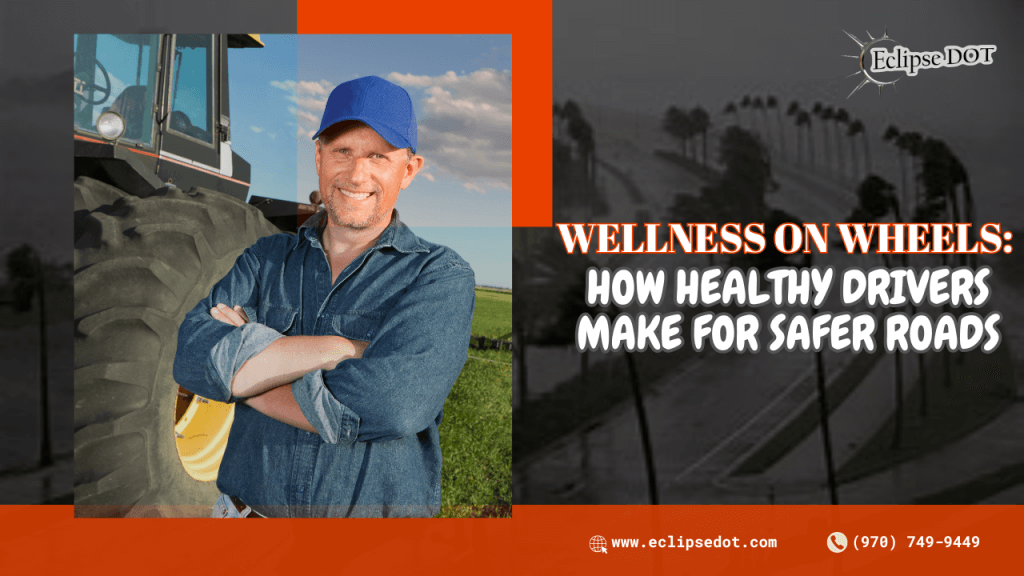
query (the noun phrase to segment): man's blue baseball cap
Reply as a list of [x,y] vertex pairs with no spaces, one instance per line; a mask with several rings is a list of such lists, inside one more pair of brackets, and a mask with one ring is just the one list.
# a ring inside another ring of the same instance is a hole
[[320,128],[312,138],[317,139],[324,130],[339,122],[353,120],[363,122],[372,128],[389,143],[397,148],[411,148],[415,154],[417,143],[417,123],[411,99],[406,90],[388,81],[376,76],[368,76],[343,83],[334,88],[327,101]]

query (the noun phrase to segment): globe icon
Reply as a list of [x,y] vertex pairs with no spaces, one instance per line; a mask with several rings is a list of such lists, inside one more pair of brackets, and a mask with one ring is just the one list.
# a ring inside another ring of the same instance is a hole
[[599,535],[596,535],[591,538],[589,542],[590,549],[594,552],[600,553],[601,552],[607,554],[606,544],[607,545],[605,538]]

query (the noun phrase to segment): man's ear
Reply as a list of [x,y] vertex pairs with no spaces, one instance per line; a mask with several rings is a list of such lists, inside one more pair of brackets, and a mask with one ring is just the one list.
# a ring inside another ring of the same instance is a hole
[[321,159],[321,143],[319,138],[315,140],[315,166],[317,175],[319,176],[319,171]]
[[401,187],[402,190],[406,189],[413,180],[416,175],[423,167],[425,163],[425,159],[421,156],[415,154],[407,163]]

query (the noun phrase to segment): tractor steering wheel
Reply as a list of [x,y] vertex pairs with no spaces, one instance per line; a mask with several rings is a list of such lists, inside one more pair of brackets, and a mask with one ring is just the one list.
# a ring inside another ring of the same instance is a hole
[[[109,75],[104,66],[95,57],[83,54],[76,54],[76,58],[81,58],[87,62],[91,61],[102,73],[104,82],[107,86],[102,86],[94,82],[84,84],[83,90],[90,90],[94,99],[90,99],[76,91],[75,94],[76,99],[82,100],[85,104],[94,106],[103,103],[109,96],[111,92],[111,84]],[[96,93],[100,94],[101,98],[95,99]]]

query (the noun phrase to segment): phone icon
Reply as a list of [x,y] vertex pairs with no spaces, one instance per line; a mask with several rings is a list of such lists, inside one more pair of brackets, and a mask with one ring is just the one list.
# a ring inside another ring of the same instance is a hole
[[847,537],[841,532],[834,532],[828,536],[827,543],[828,549],[834,553],[840,553],[844,551],[848,545]]

